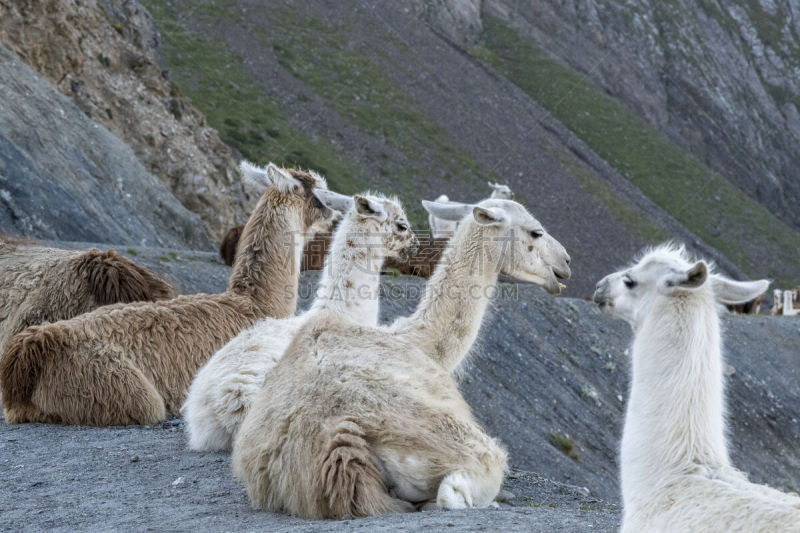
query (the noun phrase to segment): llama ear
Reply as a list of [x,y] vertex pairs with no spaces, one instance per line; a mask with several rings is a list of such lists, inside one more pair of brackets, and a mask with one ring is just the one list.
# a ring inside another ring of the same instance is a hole
[[693,290],[702,286],[708,278],[708,268],[705,262],[701,260],[696,263],[685,271],[674,271],[662,277],[658,284],[659,291],[663,294],[672,294],[681,290]]
[[242,179],[244,183],[251,187],[261,189],[266,189],[271,183],[266,170],[262,169],[250,162],[243,159],[240,164],[240,170],[242,175]]
[[269,163],[266,168],[266,172],[272,185],[282,193],[287,194],[293,192],[296,187],[301,187],[301,183],[288,172],[273,163]]
[[501,225],[505,223],[507,219],[506,215],[501,209],[495,208],[486,208],[475,206],[473,209],[473,216],[478,224],[487,226],[492,225]]
[[443,220],[460,221],[472,211],[473,206],[468,204],[463,204],[455,202],[441,203],[422,200],[422,204],[425,210],[432,215]]
[[334,192],[327,189],[314,188],[313,191],[314,196],[324,205],[330,209],[338,212],[345,213],[349,211],[353,206],[354,202],[352,197]]
[[380,220],[385,220],[387,216],[383,205],[378,201],[372,198],[356,195],[353,198],[355,208],[359,215],[370,218],[374,218]]
[[716,298],[720,303],[733,305],[745,303],[750,301],[756,298],[767,290],[770,284],[769,280],[745,281],[734,281],[718,275],[713,275],[711,278],[712,287]]

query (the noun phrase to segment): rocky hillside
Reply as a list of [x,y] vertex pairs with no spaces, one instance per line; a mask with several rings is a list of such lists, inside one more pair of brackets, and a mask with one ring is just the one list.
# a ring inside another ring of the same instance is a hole
[[685,149],[598,83],[544,49],[516,20],[519,15],[488,2],[415,2],[406,7],[393,2],[359,4],[344,12],[331,2],[203,2],[144,0],[162,35],[165,60],[173,79],[227,141],[248,157],[323,169],[334,186],[348,193],[367,187],[397,192],[406,202],[418,226],[426,221],[417,200],[446,192],[451,198],[474,201],[487,195],[486,179],[507,182],[575,256],[577,275],[567,294],[588,296],[597,278],[622,263],[645,244],[672,238],[683,240],[736,276],[769,276],[783,285],[799,283],[800,239],[798,232],[745,192],[734,179]]
[[37,75],[14,54],[0,44],[0,100],[3,104],[0,108],[0,232],[62,240],[89,239],[108,242],[201,249],[210,247],[210,243],[198,216],[187,210],[160,181],[147,171],[130,148],[105,128],[90,119],[68,99]]
[[[528,9],[500,0],[380,2],[343,11],[330,1],[292,2],[145,0],[0,1],[0,40],[68,97],[95,122],[102,124],[132,149],[140,163],[188,210],[199,215],[210,241],[217,241],[228,226],[243,220],[258,191],[243,191],[234,167],[237,152],[253,160],[316,168],[328,176],[333,187],[349,194],[369,187],[401,195],[418,229],[427,225],[419,200],[447,192],[451,198],[472,202],[488,195],[487,180],[506,182],[573,254],[577,274],[567,291],[576,297],[590,294],[596,279],[625,261],[647,244],[672,238],[684,241],[733,276],[770,277],[783,286],[799,284],[800,236],[792,217],[794,170],[786,162],[793,132],[791,97],[778,106],[775,98],[792,92],[792,27],[777,24],[789,6],[748,3],[746,9],[710,1],[693,6],[636,1],[624,13],[614,2],[576,3],[541,2]],[[16,199],[14,220],[39,218],[43,225],[62,226],[44,211],[24,211]],[[6,223],[0,231],[55,236],[20,223]],[[61,238],[87,239],[101,236],[74,232]],[[770,27],[787,38],[768,40]],[[751,109],[758,119],[749,120],[739,109]],[[701,121],[711,116],[719,128]]]
[[484,17],[493,16],[515,28],[537,46],[577,70],[688,152],[794,227],[800,230],[800,172],[797,161],[800,133],[800,5],[792,0],[751,0],[734,2],[725,0],[636,0],[623,3],[611,0],[584,2],[483,0]]
[[[206,122],[204,116],[189,104],[158,63],[159,36],[148,13],[136,1],[126,0],[21,0],[0,0],[0,41],[77,105],[85,115],[103,126],[128,145],[148,172],[158,178],[187,209],[199,215],[210,238],[217,243],[230,226],[242,221],[252,206],[253,191],[242,191],[232,150]],[[88,234],[73,239],[91,238]]]

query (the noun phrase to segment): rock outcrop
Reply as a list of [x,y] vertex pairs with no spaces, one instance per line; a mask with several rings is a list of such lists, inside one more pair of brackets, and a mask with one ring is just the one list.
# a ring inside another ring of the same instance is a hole
[[199,215],[209,236],[217,243],[228,228],[244,219],[255,198],[242,189],[232,149],[222,142],[217,132],[206,124],[205,117],[183,97],[158,62],[159,38],[149,14],[134,0],[0,0],[0,40],[25,62],[49,80],[87,115],[104,126],[131,147],[146,169],[163,183],[187,209]]
[[199,217],[186,209],[139,161],[133,151],[105,128],[87,117],[85,113],[22,62],[16,55],[0,45],[0,117],[0,231],[33,237],[63,240],[95,240],[101,242],[182,248],[208,249],[211,245]]
[[797,164],[797,147],[800,142],[800,42],[800,4],[791,0],[756,0],[748,2],[637,0],[623,3],[614,0],[519,2],[515,0],[484,0],[483,12],[497,17],[531,37],[541,47],[587,76],[671,139],[799,230],[800,226],[800,168]]
[[480,36],[482,30],[481,13],[482,0],[412,0],[411,4],[417,16],[431,24],[435,28],[440,31],[451,41],[462,46],[467,46],[475,43]]

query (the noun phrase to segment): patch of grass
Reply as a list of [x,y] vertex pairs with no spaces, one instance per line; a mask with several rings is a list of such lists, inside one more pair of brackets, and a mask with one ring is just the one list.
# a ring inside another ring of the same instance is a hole
[[166,262],[169,261],[169,257],[166,255],[161,255],[160,257],[159,255],[159,260],[162,261]]
[[587,170],[581,167],[577,160],[563,149],[558,149],[546,140],[543,140],[545,148],[557,157],[564,170],[575,178],[583,189],[605,207],[609,216],[618,222],[632,234],[650,244],[655,244],[667,240],[668,236],[663,230],[646,218],[639,211],[622,200],[608,188],[606,184]]
[[[164,47],[172,78],[191,102],[205,114],[209,124],[217,129],[224,140],[240,151],[245,158],[261,164],[272,161],[280,165],[314,169],[327,177],[331,188],[345,194],[352,194],[362,190],[366,182],[366,172],[326,141],[313,141],[292,125],[274,102],[267,99],[255,85],[242,65],[242,58],[230,52],[223,42],[216,40],[206,40],[187,31],[178,19],[179,12],[164,0],[144,0],[143,3],[153,16],[164,40]],[[205,9],[204,13],[217,13],[213,10],[219,7],[219,16],[236,16],[215,2],[205,2],[197,7]],[[178,118],[179,105],[171,104],[170,109]]]
[[173,260],[177,260],[178,259],[178,255],[176,252],[172,251],[170,252],[168,252],[168,256]]
[[[750,275],[768,276],[787,286],[800,282],[796,268],[789,267],[800,263],[800,236],[767,210],[643,121],[620,103],[572,69],[556,61],[532,42],[494,17],[485,16],[483,42],[473,50],[473,55],[513,82],[549,111],[652,200],[702,239],[719,250]],[[760,246],[745,248],[752,242],[758,242]]]
[[574,451],[574,443],[568,436],[558,432],[551,432],[548,437],[550,444],[574,461],[578,461],[579,457]]
[[132,248],[128,248],[127,251],[128,254],[135,256],[137,256],[139,253],[136,249]]
[[[281,21],[272,32],[254,32],[263,42],[271,47],[281,65],[299,79],[341,116],[350,121],[362,132],[376,138],[405,156],[404,164],[395,166],[391,173],[384,171],[378,173],[390,180],[415,225],[427,220],[427,215],[419,205],[418,181],[430,176],[445,180],[470,180],[477,186],[487,179],[500,179],[495,176],[487,176],[472,156],[452,141],[445,131],[409,98],[387,72],[377,62],[350,46],[353,34],[358,29],[346,27],[338,28],[315,17],[299,15],[296,10],[274,9],[273,13]],[[389,39],[386,44],[401,49],[406,46],[400,41]]]

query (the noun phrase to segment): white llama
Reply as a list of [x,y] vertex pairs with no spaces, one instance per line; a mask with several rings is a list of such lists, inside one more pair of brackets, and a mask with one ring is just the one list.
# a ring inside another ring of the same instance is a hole
[[[436,238],[449,237],[455,233],[458,225],[458,221],[448,220],[436,217],[433,213],[429,213],[428,221],[432,236]],[[490,182],[486,183],[493,189],[490,198],[493,199],[505,199],[509,200],[513,199],[514,195],[510,188],[506,185]],[[447,195],[441,195],[434,201],[437,203],[451,203]]]
[[332,312],[355,323],[370,326],[378,325],[380,270],[386,256],[396,257],[404,253],[413,253],[417,245],[417,240],[398,201],[376,195],[348,197],[324,189],[314,193],[329,207],[346,213],[334,236],[314,303],[306,313],[285,319],[266,318],[238,335],[221,348],[195,376],[182,409],[191,448],[198,451],[229,450],[235,435],[266,375],[279,359],[297,331],[306,319],[324,310]]
[[364,327],[342,319],[335,313],[321,313],[306,322],[268,376],[233,443],[233,472],[246,483],[252,506],[311,518],[337,518],[413,510],[417,507],[458,509],[491,505],[500,490],[506,466],[506,451],[478,425],[451,374],[466,356],[478,334],[482,319],[500,273],[540,285],[553,294],[563,287],[558,280],[570,277],[568,254],[519,203],[490,199],[475,205],[423,203],[430,214],[461,222],[428,284],[416,313],[387,327]]
[[607,313],[630,322],[635,334],[632,349],[632,381],[621,447],[621,478],[624,509],[622,532],[775,532],[800,531],[800,498],[751,482],[730,464],[725,434],[723,373],[718,303],[737,304],[751,300],[767,290],[768,281],[736,282],[710,272],[704,261],[690,262],[683,248],[666,245],[648,252],[632,267],[605,277],[598,283],[594,301]]

